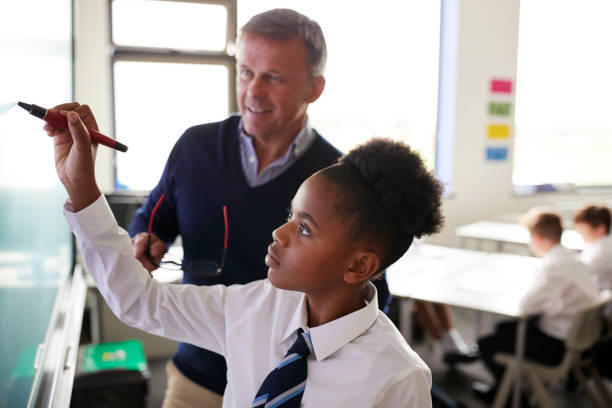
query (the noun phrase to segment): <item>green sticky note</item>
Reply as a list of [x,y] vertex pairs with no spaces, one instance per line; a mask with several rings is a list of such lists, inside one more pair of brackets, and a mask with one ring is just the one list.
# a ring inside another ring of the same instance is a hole
[[503,116],[507,116],[510,114],[511,104],[506,102],[490,102],[489,105],[489,114],[492,115]]

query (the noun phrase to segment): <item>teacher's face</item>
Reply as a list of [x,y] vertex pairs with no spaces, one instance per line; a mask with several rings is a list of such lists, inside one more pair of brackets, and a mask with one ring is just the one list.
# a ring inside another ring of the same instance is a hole
[[309,78],[306,51],[303,41],[297,37],[284,40],[276,40],[253,34],[244,34],[240,41],[237,54],[237,98],[244,129],[248,134],[263,141],[291,140],[305,124],[308,103],[314,102],[324,90],[324,77]]

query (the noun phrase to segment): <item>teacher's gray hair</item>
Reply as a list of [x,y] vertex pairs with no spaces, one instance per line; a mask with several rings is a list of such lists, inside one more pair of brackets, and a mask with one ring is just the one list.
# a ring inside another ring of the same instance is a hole
[[307,61],[310,78],[323,75],[325,68],[327,57],[327,52],[326,43],[320,25],[315,21],[293,10],[289,9],[278,8],[263,12],[252,17],[239,31],[239,42],[241,36],[245,34],[253,34],[276,40],[287,40],[296,36],[303,41],[307,52]]

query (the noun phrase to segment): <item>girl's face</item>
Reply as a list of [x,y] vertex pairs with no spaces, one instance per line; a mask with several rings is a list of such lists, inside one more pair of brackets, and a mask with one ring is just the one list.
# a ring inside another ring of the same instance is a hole
[[343,274],[352,261],[350,254],[356,249],[347,237],[347,226],[334,214],[333,205],[337,203],[336,188],[322,176],[315,174],[305,181],[298,190],[292,202],[287,222],[272,233],[273,241],[269,246],[265,262],[269,268],[268,278],[273,285],[282,289],[301,291],[310,294],[331,292],[344,284]]

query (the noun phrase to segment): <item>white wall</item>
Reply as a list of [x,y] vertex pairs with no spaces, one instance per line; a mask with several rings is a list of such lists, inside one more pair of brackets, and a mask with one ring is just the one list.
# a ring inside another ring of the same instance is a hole
[[[109,31],[108,24],[109,12],[107,0],[74,0],[74,6],[75,22],[74,26],[75,44],[74,52],[75,56],[74,74],[75,78],[75,98],[77,102],[89,105],[94,112],[100,131],[112,137],[112,106],[111,67],[109,57]],[[113,156],[114,152],[110,149],[102,147],[98,149],[96,164],[96,179],[103,192],[111,192],[114,186],[113,175]]]
[[[570,195],[551,193],[517,197],[513,192],[511,178],[511,157],[505,162],[485,162],[484,154],[486,144],[487,106],[490,99],[488,88],[491,78],[515,78],[518,35],[519,0],[456,0],[459,11],[456,105],[454,129],[455,135],[453,174],[453,195],[444,201],[446,225],[442,233],[428,240],[434,243],[454,246],[459,243],[453,232],[457,226],[483,219],[495,219],[504,214],[524,212],[533,205],[562,205],[570,207],[590,199],[611,200],[612,195],[600,196]],[[75,92],[77,101],[89,104],[95,112],[100,128],[103,132],[111,133],[111,89],[108,38],[108,0],[75,0],[76,27],[75,66]],[[105,193],[113,189],[112,152],[108,149],[101,148],[98,153],[97,172],[98,182]]]
[[483,219],[496,219],[506,214],[519,214],[536,205],[549,205],[571,208],[587,200],[610,200],[612,196],[567,195],[555,193],[548,193],[526,196],[515,196],[512,187],[512,151],[509,160],[502,162],[486,162],[484,157],[487,141],[485,137],[486,126],[489,121],[487,114],[488,103],[491,99],[489,85],[491,78],[516,78],[519,8],[519,0],[458,0],[459,12],[458,45],[455,133],[453,176],[453,194],[443,202],[446,224],[442,233],[430,238],[428,242],[452,246],[457,246],[459,242],[454,233],[455,227]]

